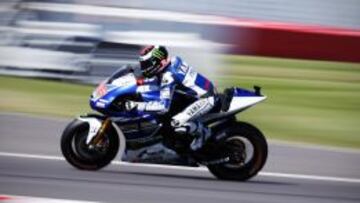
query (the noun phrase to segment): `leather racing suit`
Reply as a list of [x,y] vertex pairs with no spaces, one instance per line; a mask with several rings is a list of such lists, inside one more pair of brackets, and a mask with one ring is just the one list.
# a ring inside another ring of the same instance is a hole
[[175,88],[181,87],[185,94],[195,99],[196,100],[181,112],[172,117],[171,125],[172,125],[177,133],[189,134],[195,137],[190,147],[193,151],[199,150],[210,135],[209,129],[196,120],[196,119],[212,110],[217,100],[216,90],[212,82],[197,72],[179,57],[176,56],[171,58],[171,62],[169,64],[159,76],[160,86],[160,94],[158,99],[148,102],[136,102],[137,111],[150,112],[154,112],[162,114],[168,112],[172,101]]

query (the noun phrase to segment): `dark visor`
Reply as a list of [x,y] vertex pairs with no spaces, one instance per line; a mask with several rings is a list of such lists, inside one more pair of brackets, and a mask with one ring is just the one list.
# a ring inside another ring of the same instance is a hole
[[151,61],[150,60],[146,60],[144,61],[140,61],[140,66],[142,70],[145,70],[151,67],[152,65]]

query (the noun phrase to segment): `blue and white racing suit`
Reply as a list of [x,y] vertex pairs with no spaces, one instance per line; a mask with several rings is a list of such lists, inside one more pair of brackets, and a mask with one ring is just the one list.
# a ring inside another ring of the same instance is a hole
[[187,64],[179,57],[173,57],[170,64],[166,68],[160,77],[160,94],[158,99],[150,102],[137,102],[137,110],[147,112],[166,113],[169,111],[170,105],[173,98],[173,94],[176,88],[180,86],[182,90],[184,90],[186,94],[196,99],[196,101],[183,110],[183,111],[172,117],[171,125],[174,127],[176,132],[193,134],[196,137],[190,147],[194,150],[196,150],[202,146],[204,140],[206,140],[210,133],[209,130],[200,123],[196,122],[196,119],[210,111],[215,106],[216,96],[216,91],[213,83],[202,75],[196,72],[192,67]]

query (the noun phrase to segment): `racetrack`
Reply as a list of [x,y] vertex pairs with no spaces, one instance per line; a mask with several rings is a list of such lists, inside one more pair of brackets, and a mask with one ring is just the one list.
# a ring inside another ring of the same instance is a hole
[[0,194],[17,195],[106,202],[208,202],[326,202],[360,202],[360,152],[348,150],[335,150],[271,143],[268,162],[262,172],[258,176],[247,182],[218,181],[212,175],[202,168],[191,168],[122,164],[114,164],[100,171],[92,172],[76,170],[62,159],[59,147],[59,141],[62,130],[70,120],[66,119],[45,118],[11,114],[0,114]]

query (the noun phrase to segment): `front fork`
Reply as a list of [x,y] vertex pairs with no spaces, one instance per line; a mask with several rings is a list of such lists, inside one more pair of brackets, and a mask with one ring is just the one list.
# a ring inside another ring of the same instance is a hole
[[102,123],[100,128],[96,135],[94,137],[89,144],[94,146],[102,144],[105,137],[105,133],[111,125],[111,120],[110,118],[106,118]]

